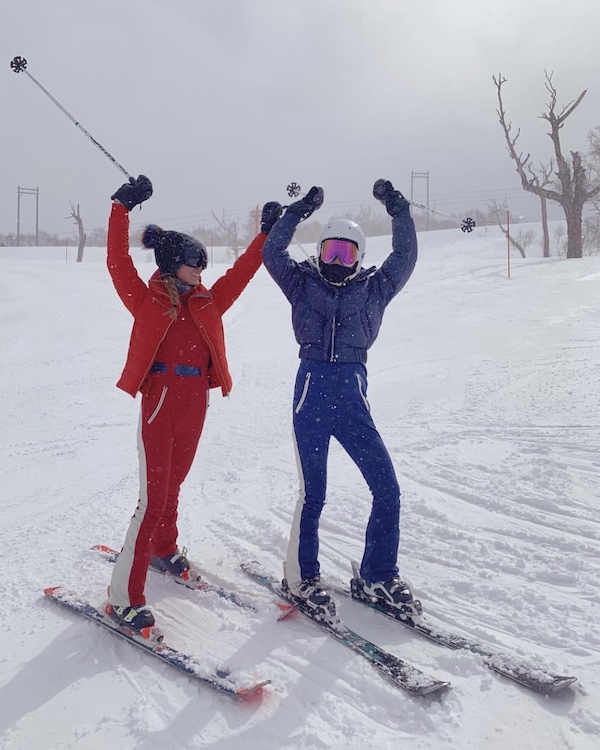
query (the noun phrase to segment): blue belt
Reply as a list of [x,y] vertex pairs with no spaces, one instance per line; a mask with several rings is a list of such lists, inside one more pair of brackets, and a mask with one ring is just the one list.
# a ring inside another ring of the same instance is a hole
[[[176,375],[183,376],[201,376],[201,368],[185,365],[178,364],[176,365],[171,365]],[[149,372],[162,373],[167,373],[169,368],[168,364],[161,362],[154,362]]]

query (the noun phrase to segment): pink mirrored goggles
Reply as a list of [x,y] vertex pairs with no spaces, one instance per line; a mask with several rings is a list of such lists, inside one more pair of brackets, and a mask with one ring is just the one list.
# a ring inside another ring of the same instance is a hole
[[330,238],[323,241],[321,245],[320,254],[320,260],[324,263],[333,263],[337,258],[343,266],[350,267],[354,266],[358,262],[359,251],[358,247],[354,242],[347,240],[334,238]]

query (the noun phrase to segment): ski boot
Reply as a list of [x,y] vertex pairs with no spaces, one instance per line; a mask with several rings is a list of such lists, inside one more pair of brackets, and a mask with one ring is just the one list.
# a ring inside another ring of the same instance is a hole
[[161,642],[164,636],[155,626],[155,619],[152,613],[145,605],[131,606],[116,606],[110,603],[106,604],[105,610],[107,615],[121,626],[148,640]]
[[380,604],[390,609],[397,609],[402,619],[414,619],[422,616],[422,606],[420,600],[415,600],[407,582],[397,575],[385,581],[368,582],[361,578],[357,567],[353,564],[354,577],[351,582],[352,597]]
[[289,587],[286,578],[282,582],[282,588],[290,597],[294,603],[305,605],[305,608],[309,610],[309,613],[320,619],[333,624],[337,622],[337,616],[335,603],[320,582],[320,577],[317,576],[304,579],[292,588]]
[[151,556],[150,561],[150,566],[160,571],[168,573],[174,577],[179,578],[185,581],[200,581],[201,577],[199,573],[191,568],[190,564],[187,558],[187,549],[184,547],[181,551],[178,549],[171,555],[160,558],[155,556]]

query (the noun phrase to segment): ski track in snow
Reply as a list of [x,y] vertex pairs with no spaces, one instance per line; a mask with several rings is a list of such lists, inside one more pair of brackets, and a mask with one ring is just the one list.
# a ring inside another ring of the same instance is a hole
[[[42,598],[43,587],[62,583],[102,604],[111,566],[88,548],[100,542],[119,547],[137,498],[136,434],[139,404],[114,387],[124,361],[131,320],[110,284],[101,249],[87,249],[84,264],[65,263],[61,251],[0,249],[9,287],[0,304],[6,366],[3,370],[1,581],[4,647],[0,662],[0,750],[102,750],[117,745],[137,750],[205,748],[260,750],[342,748],[448,750],[456,748],[598,750],[600,732],[600,569],[598,376],[600,361],[599,260],[513,259],[513,279],[506,280],[504,239],[485,227],[465,236],[458,229],[420,235],[420,259],[412,280],[390,306],[369,360],[369,398],[374,417],[395,462],[403,493],[401,566],[432,618],[559,673],[577,675],[578,686],[545,699],[491,673],[476,655],[446,650],[347,600],[339,600],[340,614],[351,628],[454,686],[443,697],[410,698],[299,615],[279,622],[272,598],[243,575],[238,563],[255,558],[279,574],[298,488],[291,434],[291,402],[297,359],[288,303],[262,268],[224,320],[235,389],[228,400],[213,391],[205,431],[180,503],[180,541],[214,581],[250,593],[259,611],[246,612],[212,594],[188,591],[150,573],[147,595],[169,642],[218,666],[226,666],[249,678],[273,680],[261,698],[239,704],[202,686]],[[328,496],[321,523],[322,574],[347,582],[352,558],[359,560],[371,501],[361,475],[334,441],[330,452]],[[380,263],[390,247],[388,237],[368,241],[368,261]],[[145,253],[133,252],[142,275],[153,269]],[[209,283],[227,268],[219,262],[204,273]]]

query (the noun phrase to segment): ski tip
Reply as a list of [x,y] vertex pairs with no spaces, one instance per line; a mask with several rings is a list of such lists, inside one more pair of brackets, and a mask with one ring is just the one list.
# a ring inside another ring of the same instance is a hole
[[58,590],[59,592],[62,587],[60,586],[56,586],[52,587],[48,587],[44,589],[44,595],[49,596],[54,596]]
[[557,676],[549,685],[547,693],[556,693],[572,685],[578,681],[576,677],[572,676]]
[[263,696],[263,688],[271,683],[271,680],[264,680],[264,681],[242,688],[237,689],[234,694],[238,699],[255,699]]
[[418,694],[423,695],[427,695],[434,694],[440,692],[445,691],[451,687],[451,683],[447,681],[438,681],[426,687],[422,688],[418,691]]
[[248,573],[253,574],[260,574],[262,571],[262,566],[257,560],[251,560],[240,563],[241,569]]
[[110,547],[103,544],[96,544],[98,545],[94,545],[89,549],[92,551],[97,551],[107,553],[117,553],[115,552],[117,551]]
[[296,611],[296,605],[288,603],[280,602],[274,602],[279,610],[279,613],[277,619],[279,621],[285,619]]

